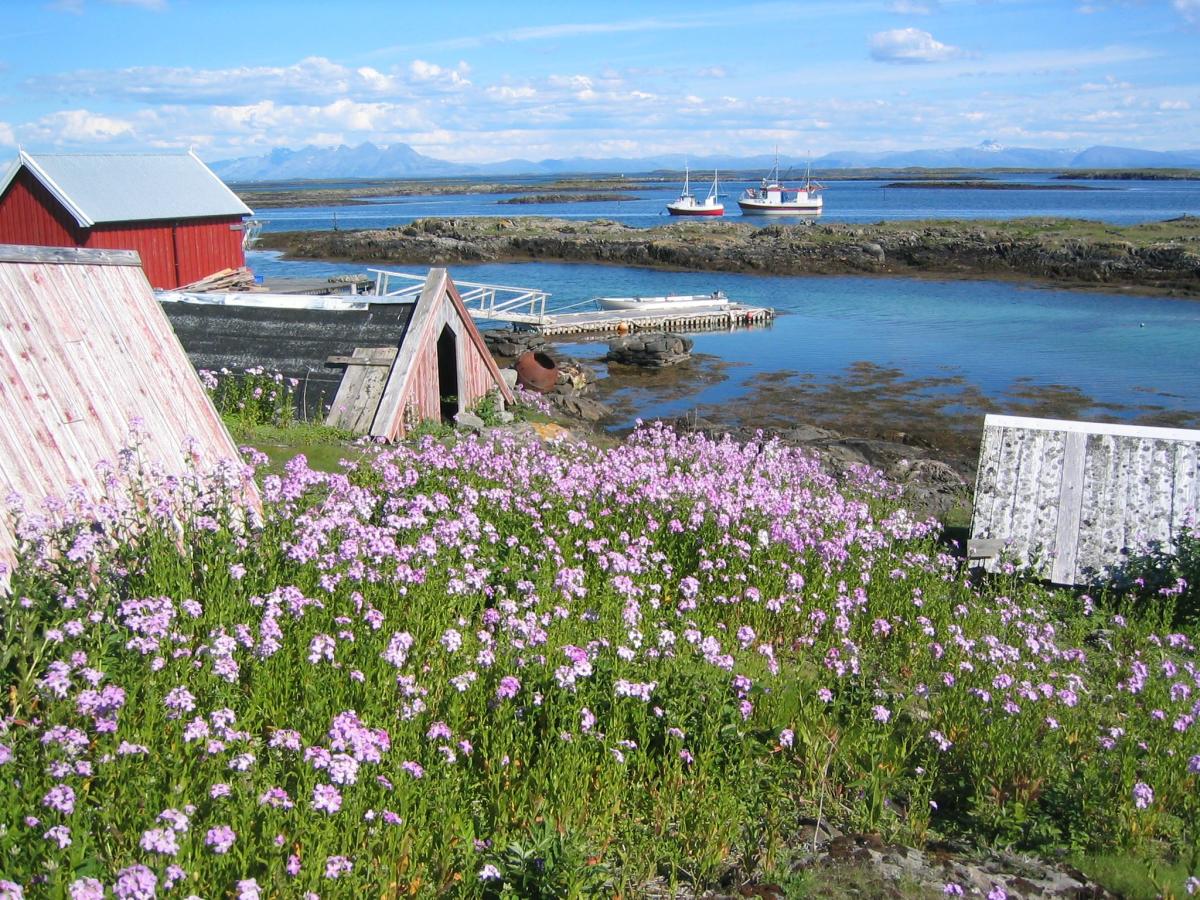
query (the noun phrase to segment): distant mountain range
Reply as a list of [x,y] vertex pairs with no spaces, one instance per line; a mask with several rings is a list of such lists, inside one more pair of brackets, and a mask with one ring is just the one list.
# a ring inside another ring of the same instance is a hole
[[[404,143],[383,147],[366,142],[355,147],[277,149],[266,155],[213,162],[210,167],[226,182],[280,181],[309,179],[543,175],[640,173],[681,168],[682,157],[678,154],[631,158],[597,158],[577,157],[536,161],[517,159],[482,165],[457,164],[422,155]],[[1084,150],[1012,148],[987,140],[976,147],[879,153],[851,151],[830,153],[811,160],[813,168],[822,170],[854,168],[968,168],[1101,169],[1200,167],[1200,150],[1154,151],[1098,145]],[[770,169],[774,156],[726,156],[690,157],[692,170],[753,171]],[[809,163],[805,158],[780,156],[781,167],[799,168]]]

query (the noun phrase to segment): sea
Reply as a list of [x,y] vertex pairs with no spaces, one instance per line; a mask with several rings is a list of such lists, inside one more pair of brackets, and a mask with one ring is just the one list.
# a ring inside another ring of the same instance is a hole
[[[784,404],[882,392],[894,402],[881,405],[881,416],[910,403],[915,416],[931,409],[970,425],[987,411],[1200,427],[1200,301],[1118,292],[1067,290],[1018,281],[842,276],[776,276],[705,272],[679,272],[616,266],[534,262],[450,266],[454,279],[542,289],[551,293],[548,311],[585,304],[594,297],[725,292],[732,300],[775,308],[778,318],[767,328],[691,334],[698,357],[715,362],[694,384],[639,391],[625,379],[616,427],[627,427],[637,418],[671,417],[718,408],[748,407],[769,385],[792,385],[798,390],[776,394]],[[1049,187],[1048,191],[887,187],[895,181],[834,181],[827,186],[821,222],[934,219],[1081,218],[1122,225],[1200,214],[1200,181],[1055,181],[1052,176],[1021,174],[987,178]],[[364,206],[263,209],[264,231],[382,228],[426,217],[541,215],[572,219],[610,219],[641,228],[666,223],[663,206],[679,192],[680,184],[631,190],[640,199],[620,202],[499,205],[510,194],[436,195],[376,199]],[[367,265],[286,260],[273,251],[250,251],[247,265],[268,279],[368,273]],[[604,378],[604,342],[558,344],[560,352],[591,361]],[[728,219],[738,220],[734,198],[747,183],[723,183]],[[424,267],[396,266],[392,270],[422,275]],[[811,220],[747,218],[761,224]],[[796,408],[795,420],[805,421],[805,408]],[[692,188],[708,190],[699,177]]]

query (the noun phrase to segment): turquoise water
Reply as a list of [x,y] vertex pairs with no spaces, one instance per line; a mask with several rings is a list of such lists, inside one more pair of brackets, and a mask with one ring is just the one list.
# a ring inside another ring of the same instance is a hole
[[[512,263],[451,266],[451,275],[461,280],[526,286],[551,291],[550,310],[606,295],[726,292],[733,300],[775,308],[780,315],[768,329],[694,334],[696,353],[710,354],[729,364],[725,379],[672,401],[647,396],[637,412],[646,417],[678,414],[708,403],[728,403],[753,391],[752,380],[765,373],[793,372],[828,381],[844,378],[857,363],[898,370],[905,379],[959,379],[953,391],[966,386],[1009,407],[1012,393],[1027,384],[1037,387],[1060,386],[1080,391],[1093,401],[1080,412],[1097,416],[1132,419],[1162,410],[1200,417],[1200,302],[1052,289],[1006,282],[817,276],[812,277],[673,272],[583,264]],[[276,254],[258,251],[248,255],[251,268],[267,277],[323,277],[334,274],[367,272],[365,265],[281,261]],[[567,345],[565,351],[584,357],[600,357],[606,348],[602,343]],[[424,274],[425,267],[394,267],[396,271]]]

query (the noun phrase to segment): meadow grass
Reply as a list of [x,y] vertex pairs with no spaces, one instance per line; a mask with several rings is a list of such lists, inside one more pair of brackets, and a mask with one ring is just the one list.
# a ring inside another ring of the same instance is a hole
[[133,448],[112,464],[103,503],[72,495],[38,509],[15,509],[22,554],[0,606],[5,715],[0,736],[0,891],[8,896],[460,896],[465,897],[634,896],[652,878],[697,889],[776,868],[804,816],[918,845],[936,835],[993,846],[1170,861],[1156,885],[1179,896],[1200,869],[1200,688],[1195,625],[1174,625],[1172,586],[1150,603],[1049,591],[1012,575],[975,583],[937,543],[937,527],[898,508],[895,489],[867,468],[836,482],[802,451],[776,444],[719,442],[654,426],[609,449],[496,435],[365,449],[342,473],[315,472],[300,457],[262,480],[262,517],[238,499],[255,472],[229,464],[185,478],[163,476]]

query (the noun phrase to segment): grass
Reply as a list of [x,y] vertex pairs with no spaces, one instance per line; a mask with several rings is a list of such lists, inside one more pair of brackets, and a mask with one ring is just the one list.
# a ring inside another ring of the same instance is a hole
[[248,445],[265,454],[270,461],[264,470],[270,474],[282,474],[287,463],[298,454],[304,454],[310,467],[317,471],[330,473],[340,471],[342,460],[358,460],[364,449],[355,443],[355,436],[345,430],[312,423],[294,422],[284,427],[266,423],[246,425],[235,418],[226,416],[224,421],[238,445]]
[[1182,862],[1140,857],[1129,854],[1114,853],[1098,855],[1090,854],[1077,855],[1070,860],[1079,870],[1114,894],[1127,900],[1157,900],[1164,897],[1179,900],[1187,895],[1184,885],[1190,873],[1187,866]]

